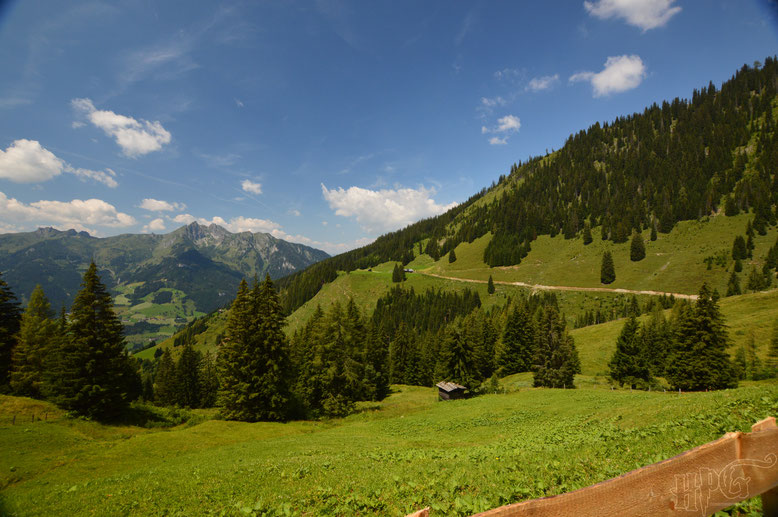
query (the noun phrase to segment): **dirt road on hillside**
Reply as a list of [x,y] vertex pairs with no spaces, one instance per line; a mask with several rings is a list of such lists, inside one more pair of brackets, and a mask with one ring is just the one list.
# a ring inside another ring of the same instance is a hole
[[[586,292],[602,292],[622,294],[648,295],[661,296],[673,296],[680,299],[697,300],[697,295],[646,290],[634,290],[618,288],[594,287],[551,286],[539,284],[532,284],[521,282],[493,281],[494,284],[524,287],[537,290],[577,291]],[[417,271],[417,273],[429,276],[448,280],[464,282],[485,284],[489,282],[484,280],[468,279],[446,276],[425,272]]]

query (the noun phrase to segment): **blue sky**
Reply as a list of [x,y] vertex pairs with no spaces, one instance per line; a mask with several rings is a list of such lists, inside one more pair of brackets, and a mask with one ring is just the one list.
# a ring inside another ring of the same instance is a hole
[[40,226],[86,230],[97,236],[142,232],[166,233],[190,221],[215,222],[233,231],[261,231],[337,253],[369,242],[379,235],[446,210],[508,172],[511,164],[561,147],[569,134],[676,96],[684,98],[711,80],[718,85],[742,66],[778,53],[777,26],[768,0],[580,0],[530,2],[388,1],[149,2],[46,1],[26,0],[0,6],[0,228],[0,232],[30,231]]

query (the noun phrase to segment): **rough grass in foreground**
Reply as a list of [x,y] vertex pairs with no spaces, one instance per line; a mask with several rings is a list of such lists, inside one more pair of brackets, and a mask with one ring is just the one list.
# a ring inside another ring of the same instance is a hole
[[[763,383],[730,391],[678,395],[601,389],[554,390],[521,388],[517,392],[452,402],[437,402],[435,389],[399,386],[385,402],[362,404],[360,413],[334,421],[249,424],[211,420],[192,426],[162,430],[123,426],[103,426],[87,421],[66,419],[12,426],[0,419],[0,515],[400,515],[430,505],[434,515],[465,515],[521,500],[561,493],[611,478],[720,437],[725,431],[748,430],[751,423],[778,412],[778,385]],[[525,374],[504,380],[510,390],[527,384],[529,377]],[[758,499],[740,504],[738,512],[759,511]],[[2,396],[3,407],[12,402]]]

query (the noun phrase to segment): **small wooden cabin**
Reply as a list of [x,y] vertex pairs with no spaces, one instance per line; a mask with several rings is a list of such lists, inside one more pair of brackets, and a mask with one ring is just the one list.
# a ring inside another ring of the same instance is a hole
[[439,390],[439,398],[442,400],[450,400],[461,399],[465,398],[465,393],[466,387],[460,385],[452,382],[440,382],[436,385]]

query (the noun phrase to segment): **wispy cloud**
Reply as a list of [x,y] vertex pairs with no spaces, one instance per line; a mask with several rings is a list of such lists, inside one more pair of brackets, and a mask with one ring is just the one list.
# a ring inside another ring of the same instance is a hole
[[536,92],[550,89],[554,87],[559,81],[559,74],[553,74],[555,75],[544,76],[531,79],[529,83],[526,88],[526,90]]
[[142,201],[138,208],[154,212],[177,211],[181,211],[186,209],[186,205],[184,203],[172,202],[150,198],[142,199]]
[[84,114],[93,125],[101,129],[108,135],[114,138],[116,142],[121,148],[124,155],[133,158],[147,154],[161,149],[163,145],[170,143],[172,134],[166,130],[159,121],[137,120],[131,117],[119,114],[106,110],[98,110],[89,98],[78,98],[71,101],[71,105],[78,111]]
[[505,145],[510,135],[511,134],[519,131],[521,124],[519,117],[509,114],[498,119],[496,125],[492,127],[482,126],[481,131],[482,134],[494,134],[489,140],[490,145]]
[[594,97],[606,96],[615,93],[620,93],[638,87],[646,75],[646,68],[640,57],[636,55],[625,55],[608,57],[603,70],[597,73],[589,71],[576,73],[569,78],[570,82],[588,82],[592,85]]
[[634,26],[641,28],[643,32],[666,25],[670,19],[681,11],[681,7],[674,6],[675,0],[598,0],[584,2],[585,9],[592,15],[600,19],[619,18]]

